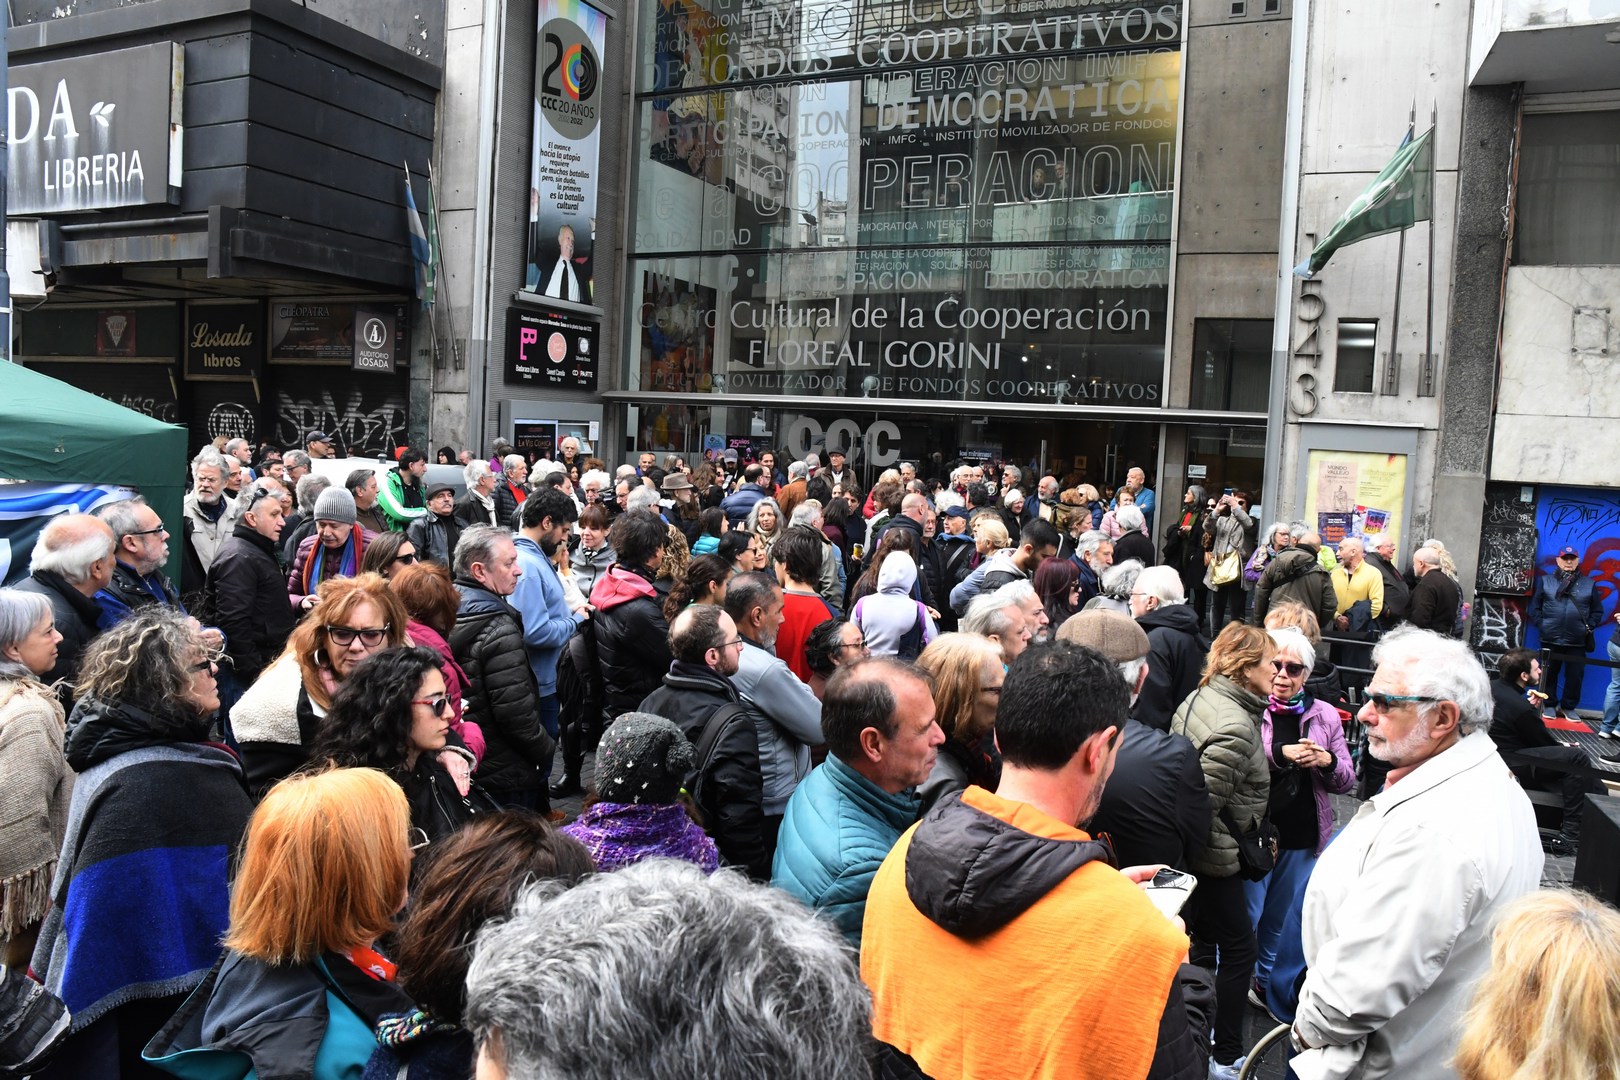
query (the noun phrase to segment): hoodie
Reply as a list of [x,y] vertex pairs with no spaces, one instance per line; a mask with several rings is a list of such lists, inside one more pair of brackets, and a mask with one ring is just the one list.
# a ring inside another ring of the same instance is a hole
[[[1201,1077],[1207,1066],[1207,1036],[1190,1019],[1178,979],[1188,938],[1155,908],[1139,887],[1113,869],[1108,845],[1034,807],[973,787],[945,797],[899,840],[879,871],[869,891],[861,952],[862,977],[872,991],[874,1036],[911,1056],[924,1073],[931,1076],[1018,1075],[1036,1078]],[[998,1011],[996,1024],[983,1023],[982,986],[995,985],[1020,1008]],[[1053,940],[1077,940],[1107,947],[1051,949]]]
[[1210,645],[1196,612],[1189,604],[1163,604],[1137,618],[1138,625],[1147,633],[1150,645],[1150,655],[1147,678],[1131,712],[1133,718],[1148,726],[1162,731],[1168,730],[1171,717],[1182,702],[1196,689]]
[[[852,607],[851,618],[862,631],[869,649],[874,656],[900,656],[907,660],[914,659],[924,646],[937,636],[937,630],[926,609],[910,595],[917,580],[917,566],[906,552],[894,551],[887,556],[879,569],[877,593],[862,598]],[[907,641],[907,636],[920,629],[920,640]]]
[[597,610],[591,621],[605,692],[606,719],[610,722],[625,712],[634,710],[644,697],[659,688],[672,660],[667,638],[669,629],[649,572],[615,564],[598,578],[590,594],[590,604]]

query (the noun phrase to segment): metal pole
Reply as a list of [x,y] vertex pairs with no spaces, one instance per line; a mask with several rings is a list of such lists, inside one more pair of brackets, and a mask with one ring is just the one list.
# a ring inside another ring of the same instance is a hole
[[1430,192],[1428,228],[1427,309],[1424,355],[1421,363],[1418,396],[1433,396],[1436,362],[1433,350],[1434,308],[1435,221],[1436,213],[1434,204],[1433,179],[1436,146],[1437,104],[1432,104],[1429,150],[1431,166],[1429,173]]
[[1403,284],[1406,238],[1406,229],[1399,231],[1398,258],[1395,291],[1394,307],[1390,340],[1391,345],[1384,373],[1384,383],[1382,393],[1386,395],[1393,395],[1399,393],[1400,369],[1399,338],[1401,298]]

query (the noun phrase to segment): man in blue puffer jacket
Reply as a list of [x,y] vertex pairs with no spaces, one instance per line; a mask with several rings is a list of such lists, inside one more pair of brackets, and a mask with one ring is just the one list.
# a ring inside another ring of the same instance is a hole
[[913,789],[928,777],[945,736],[936,722],[931,690],[911,666],[891,659],[873,658],[836,671],[823,696],[822,724],[830,756],[800,784],[786,806],[773,866],[772,883],[828,914],[851,943],[859,948],[868,890],[877,870],[902,833],[916,821],[919,803]]
[[[1541,646],[1558,652],[1584,654],[1590,651],[1589,636],[1603,621],[1602,599],[1592,579],[1579,573],[1580,555],[1574,546],[1562,546],[1556,558],[1556,573],[1539,576],[1535,594],[1527,611],[1527,619],[1539,632]],[[1547,658],[1545,683],[1556,707],[1556,715],[1561,718],[1579,706],[1585,663],[1561,660],[1555,656]],[[1564,675],[1562,695],[1558,688],[1560,670]]]
[[757,502],[773,495],[773,490],[762,466],[750,463],[744,471],[744,482],[737,490],[722,501],[721,506],[732,529],[740,528]]

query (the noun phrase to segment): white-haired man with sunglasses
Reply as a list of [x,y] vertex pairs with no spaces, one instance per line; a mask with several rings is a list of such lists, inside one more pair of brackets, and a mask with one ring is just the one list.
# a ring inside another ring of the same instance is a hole
[[1375,669],[1359,719],[1367,727],[1370,753],[1391,768],[1384,789],[1371,798],[1321,856],[1306,892],[1302,915],[1303,946],[1307,972],[1291,1034],[1300,1054],[1291,1064],[1301,1080],[1337,1078],[1423,1080],[1450,1078],[1460,1018],[1490,961],[1490,932],[1502,907],[1539,886],[1543,857],[1532,807],[1485,733],[1493,712],[1486,672],[1462,642],[1405,626],[1385,636],[1373,652]]

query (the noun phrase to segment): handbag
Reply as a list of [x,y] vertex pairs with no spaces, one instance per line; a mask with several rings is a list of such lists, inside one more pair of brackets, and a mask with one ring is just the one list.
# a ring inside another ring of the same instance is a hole
[[1214,560],[1211,566],[1210,577],[1211,584],[1216,587],[1226,586],[1237,581],[1242,570],[1243,562],[1241,551],[1237,548],[1232,548]]
[[1252,832],[1244,833],[1239,830],[1228,807],[1223,807],[1220,813],[1220,820],[1237,844],[1239,876],[1248,881],[1260,881],[1270,874],[1275,867],[1279,848],[1280,832],[1265,816]]

